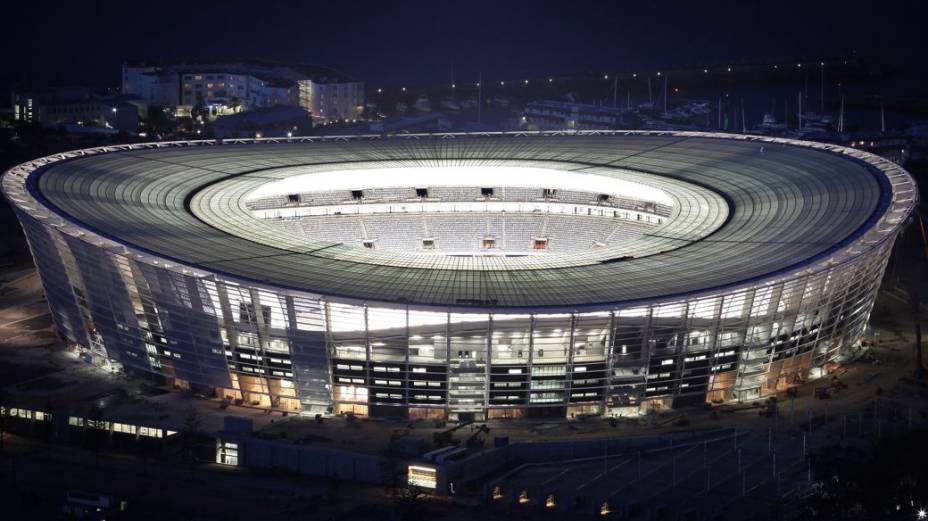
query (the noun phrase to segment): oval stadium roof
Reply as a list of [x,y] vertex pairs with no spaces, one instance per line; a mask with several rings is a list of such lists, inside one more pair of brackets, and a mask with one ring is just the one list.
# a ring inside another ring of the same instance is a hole
[[[11,170],[3,181],[6,193],[22,209],[35,207],[36,202],[83,231],[165,261],[243,281],[348,299],[407,305],[505,309],[601,309],[700,294],[820,269],[867,251],[893,235],[916,203],[917,195],[911,177],[892,163],[853,149],[775,139],[679,132],[593,132],[585,133],[439,135],[278,140],[243,140],[219,145],[212,142],[138,145],[100,149],[17,173]],[[253,241],[232,229],[248,225],[235,210],[257,183],[275,181],[294,171],[338,169],[365,163],[386,167],[523,165],[599,175],[639,175],[688,198],[678,204],[677,226],[685,225],[694,216],[728,212],[710,234],[673,236],[673,227],[654,234],[661,253],[617,261],[592,250],[585,256],[573,253],[524,266],[506,259],[465,264],[453,257],[431,256],[427,263],[417,256],[391,258],[337,244],[304,246]],[[10,194],[16,182],[29,187],[28,197]],[[201,218],[212,207],[225,208],[215,220]]]

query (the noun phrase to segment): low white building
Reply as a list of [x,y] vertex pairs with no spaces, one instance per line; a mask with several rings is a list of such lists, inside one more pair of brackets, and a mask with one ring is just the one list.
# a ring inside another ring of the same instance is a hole
[[176,114],[189,115],[196,109],[204,111],[210,119],[246,110],[285,105],[299,106],[310,112],[315,122],[346,121],[359,119],[364,109],[364,85],[332,70],[313,66],[254,63],[211,63],[207,64],[181,64],[162,66],[135,65],[123,64],[123,92],[137,95],[147,100],[150,105],[159,105],[173,108]]
[[151,106],[157,106],[173,108],[180,104],[180,95],[178,73],[151,66],[128,66],[124,65],[122,73],[122,92],[126,94],[133,94],[142,98]]
[[300,105],[310,111],[317,122],[341,121],[353,121],[361,118],[364,108],[364,87],[362,82],[344,82],[306,79],[300,81]]

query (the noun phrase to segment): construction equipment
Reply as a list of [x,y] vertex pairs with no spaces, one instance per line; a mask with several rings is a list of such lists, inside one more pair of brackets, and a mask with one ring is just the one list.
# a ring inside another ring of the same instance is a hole
[[832,376],[830,384],[831,388],[837,390],[844,390],[848,388],[848,385],[836,376]]
[[778,402],[775,396],[770,396],[766,401],[763,410],[759,411],[759,415],[766,417],[774,417],[778,416]]
[[435,446],[441,446],[451,444],[453,440],[453,433],[459,429],[473,423],[473,421],[465,421],[467,422],[462,422],[457,425],[446,430],[434,433],[433,437]]
[[481,424],[477,429],[465,442],[465,446],[469,448],[475,448],[473,447],[483,446],[484,441],[481,437],[482,434],[489,433],[490,430],[485,424]]

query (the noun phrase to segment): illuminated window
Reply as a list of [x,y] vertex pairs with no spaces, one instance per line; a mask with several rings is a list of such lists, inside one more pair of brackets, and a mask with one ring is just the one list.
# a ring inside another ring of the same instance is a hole
[[413,465],[408,466],[407,480],[410,485],[416,486],[433,490],[437,487],[437,472],[435,468]]
[[237,442],[234,442],[218,439],[217,440],[216,463],[232,466],[238,466],[239,458],[239,450]]

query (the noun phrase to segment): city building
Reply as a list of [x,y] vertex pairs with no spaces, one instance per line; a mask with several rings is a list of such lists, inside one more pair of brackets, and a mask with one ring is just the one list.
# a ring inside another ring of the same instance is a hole
[[140,119],[146,116],[147,104],[139,98],[131,95],[120,95],[100,94],[88,88],[76,87],[51,89],[40,91],[12,92],[14,121],[38,123],[50,127],[80,127],[105,129],[133,133],[138,130]]
[[236,63],[203,63],[156,66],[141,64],[123,64],[123,92],[140,96],[150,104],[173,108],[178,115],[185,116],[201,110],[209,119],[246,110],[283,105],[299,106],[309,111],[317,122],[357,120],[364,110],[364,84],[331,69],[305,65],[291,65],[250,62]]
[[249,404],[289,411],[458,420],[533,417],[571,417],[583,414],[632,415],[684,405],[759,400],[803,380],[819,378],[866,351],[861,341],[894,242],[918,202],[916,182],[896,164],[856,148],[767,137],[689,132],[619,132],[447,134],[178,142],[102,147],[47,157],[17,166],[4,174],[1,184],[26,233],[58,332],[71,348],[95,364],[161,375],[178,386]]

